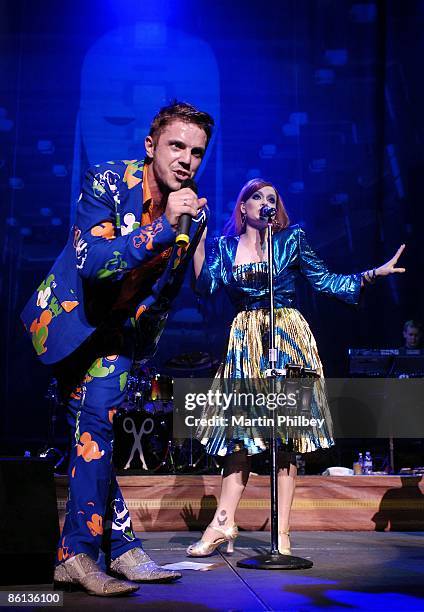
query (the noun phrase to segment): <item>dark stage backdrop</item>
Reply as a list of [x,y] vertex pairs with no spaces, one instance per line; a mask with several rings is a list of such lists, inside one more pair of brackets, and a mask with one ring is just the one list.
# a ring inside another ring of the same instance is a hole
[[[20,310],[62,248],[72,219],[82,171],[91,163],[111,159],[127,159],[144,156],[143,140],[151,118],[160,106],[175,98],[190,101],[213,114],[218,126],[199,180],[200,192],[208,197],[213,214],[211,234],[218,234],[244,181],[259,175],[276,183],[284,196],[292,221],[304,226],[311,243],[334,270],[352,272],[382,263],[405,241],[408,248],[403,261],[409,272],[368,289],[361,305],[355,309],[314,294],[302,283],[299,288],[299,305],[315,332],[328,375],[342,375],[346,372],[348,347],[399,347],[403,320],[423,315],[421,246],[422,208],[421,184],[424,176],[423,113],[424,1],[418,0],[377,2],[338,0],[278,0],[263,2],[160,0],[149,2],[129,0],[53,1],[3,0],[0,5],[1,82],[0,113],[1,258],[2,394],[1,440],[3,451],[38,446],[47,428],[46,390],[49,372],[38,364],[19,321]],[[180,297],[155,361],[158,369],[174,354],[210,349],[218,358],[222,350],[229,313],[223,297],[200,309],[188,285]]]

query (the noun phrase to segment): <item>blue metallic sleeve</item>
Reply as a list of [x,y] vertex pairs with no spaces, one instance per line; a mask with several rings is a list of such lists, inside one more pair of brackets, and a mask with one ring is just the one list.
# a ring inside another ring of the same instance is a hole
[[357,304],[360,298],[362,277],[361,273],[349,274],[338,274],[330,272],[325,264],[316,254],[312,249],[307,241],[304,231],[299,228],[298,236],[300,259],[300,270],[302,274],[309,282],[315,290],[331,295],[350,304]]

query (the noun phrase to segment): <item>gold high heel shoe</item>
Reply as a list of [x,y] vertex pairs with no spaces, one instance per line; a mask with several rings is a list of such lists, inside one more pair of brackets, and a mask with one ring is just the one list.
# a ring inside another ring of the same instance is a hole
[[[289,530],[283,530],[278,532],[278,552],[283,555],[292,555],[290,544],[290,534]],[[289,539],[289,547],[283,547],[281,542],[282,538],[281,535],[286,535]]]
[[212,527],[210,528],[223,535],[210,542],[205,542],[201,539],[188,547],[186,553],[190,557],[205,557],[209,556],[223,543],[227,542],[227,546],[226,553],[234,553],[234,542],[238,535],[238,529],[236,523],[225,529],[218,527]]

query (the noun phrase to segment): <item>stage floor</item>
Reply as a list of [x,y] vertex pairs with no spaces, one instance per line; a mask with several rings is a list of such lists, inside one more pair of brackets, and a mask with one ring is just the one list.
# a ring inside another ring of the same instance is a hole
[[[268,551],[269,532],[242,532],[237,540],[235,553],[231,556],[219,552],[208,558],[191,560],[201,563],[215,563],[210,571],[184,570],[182,579],[173,584],[141,585],[140,590],[130,597],[114,599],[92,597],[82,592],[64,593],[64,608],[69,610],[88,609],[100,606],[106,610],[134,610],[195,612],[212,611],[274,611],[307,612],[318,609],[335,610],[424,610],[424,532],[409,533],[405,532],[308,532],[292,533],[293,553],[311,559],[315,566],[308,570],[283,572],[239,569],[236,565],[237,559]],[[189,560],[184,549],[201,534],[179,531],[175,532],[151,532],[143,535],[145,549],[160,564]]]

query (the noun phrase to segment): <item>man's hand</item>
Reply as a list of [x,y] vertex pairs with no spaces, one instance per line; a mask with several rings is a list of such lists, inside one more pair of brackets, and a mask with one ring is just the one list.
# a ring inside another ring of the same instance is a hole
[[193,217],[196,217],[201,209],[207,204],[207,198],[198,198],[196,194],[189,188],[184,188],[177,191],[172,192],[169,194],[165,212],[165,216],[172,227],[176,228],[178,224],[179,218],[182,214],[189,214]]

